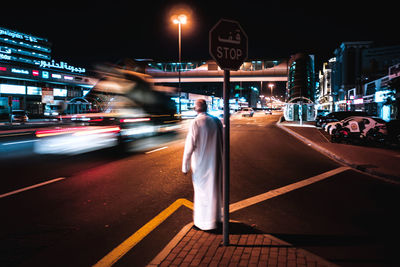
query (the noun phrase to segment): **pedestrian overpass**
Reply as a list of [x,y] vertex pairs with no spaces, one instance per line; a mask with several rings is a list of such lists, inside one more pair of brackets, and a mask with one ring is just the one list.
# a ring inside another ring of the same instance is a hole
[[[149,63],[146,69],[146,73],[152,76],[152,79],[155,84],[160,84],[179,83],[179,79],[181,83],[198,83],[223,82],[223,71],[216,65],[215,61],[209,61],[195,64],[191,62],[180,63]],[[280,62],[276,61],[253,61],[245,62],[238,71],[230,71],[230,82],[287,82],[287,61],[285,60]],[[164,64],[170,64],[169,66]]]

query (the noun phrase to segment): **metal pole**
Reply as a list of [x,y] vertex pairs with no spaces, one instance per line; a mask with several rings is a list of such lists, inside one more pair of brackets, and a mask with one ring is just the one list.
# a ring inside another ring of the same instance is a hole
[[178,103],[178,114],[181,114],[181,33],[182,29],[181,28],[181,24],[180,22],[178,23],[179,29],[179,35],[178,39],[179,47],[179,57],[178,74]]
[[229,189],[230,174],[230,114],[229,102],[230,96],[230,70],[224,70],[224,83],[223,87],[224,109],[224,123],[223,136],[224,140],[223,151],[223,199],[224,203],[223,214],[223,245],[228,247],[229,243],[229,200],[230,188]]

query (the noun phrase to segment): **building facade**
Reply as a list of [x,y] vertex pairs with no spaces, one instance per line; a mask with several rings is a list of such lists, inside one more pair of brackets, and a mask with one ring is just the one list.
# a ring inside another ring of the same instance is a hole
[[292,56],[291,57],[288,64],[288,78],[286,96],[286,101],[287,103],[284,112],[285,119],[288,121],[310,121],[315,119],[314,99],[315,93],[315,80],[314,57],[315,56],[302,53],[299,53]]
[[44,115],[44,110],[46,103],[52,103],[57,100],[61,100],[66,101],[83,96],[94,84],[96,80],[88,76],[85,68],[71,65],[66,62],[59,62],[51,58],[51,48],[52,44],[45,38],[40,37],[0,27],[0,116],[7,117],[9,112],[16,109],[28,111],[31,117],[40,117]]
[[[323,64],[322,71],[320,71],[320,83],[319,87],[320,93],[317,102],[318,109],[329,109],[329,111],[347,111],[345,110],[366,111],[371,115],[380,117],[387,121],[398,117],[399,110],[398,105],[398,94],[396,87],[391,85],[396,78],[395,75],[390,75],[390,70],[395,73],[400,59],[400,46],[375,47],[372,41],[366,42],[344,42],[334,52],[335,57]],[[330,76],[330,89],[328,84]]]
[[323,63],[322,70],[319,71],[318,76],[318,84],[316,87],[317,90],[315,98],[316,108],[319,110],[324,110],[331,113],[334,109],[334,105],[332,91],[332,67],[336,60],[335,58],[331,58],[328,62]]

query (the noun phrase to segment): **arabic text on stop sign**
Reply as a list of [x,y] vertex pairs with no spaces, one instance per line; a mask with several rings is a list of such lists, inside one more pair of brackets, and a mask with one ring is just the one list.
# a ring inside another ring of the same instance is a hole
[[233,48],[217,46],[217,57],[220,58],[235,60],[239,60],[241,58],[242,54],[242,50],[239,48]]

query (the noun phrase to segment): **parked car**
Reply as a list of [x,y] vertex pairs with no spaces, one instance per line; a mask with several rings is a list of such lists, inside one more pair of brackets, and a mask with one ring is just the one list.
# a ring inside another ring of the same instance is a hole
[[359,116],[352,116],[354,117],[347,118],[331,126],[330,130],[332,141],[336,141],[356,139],[361,139],[370,142],[383,142],[387,137],[387,133],[386,122],[379,118]]
[[332,112],[324,116],[323,114],[317,116],[315,121],[315,125],[318,127],[324,127],[325,124],[332,122],[336,122],[344,119],[351,116],[368,116],[368,113],[364,112],[356,111],[341,111],[337,112]]
[[252,117],[254,114],[254,110],[251,108],[243,108],[241,111],[242,118],[243,117]]
[[26,111],[22,110],[13,110],[10,114],[10,121],[13,122],[17,122],[24,123],[28,121],[29,121],[29,119]]
[[272,115],[272,109],[270,108],[266,108],[265,110],[265,114],[268,115]]
[[356,117],[352,116],[350,117],[348,117],[340,121],[330,122],[325,124],[322,128],[331,135],[332,135],[337,128],[345,123],[347,123],[347,121],[352,120]]

